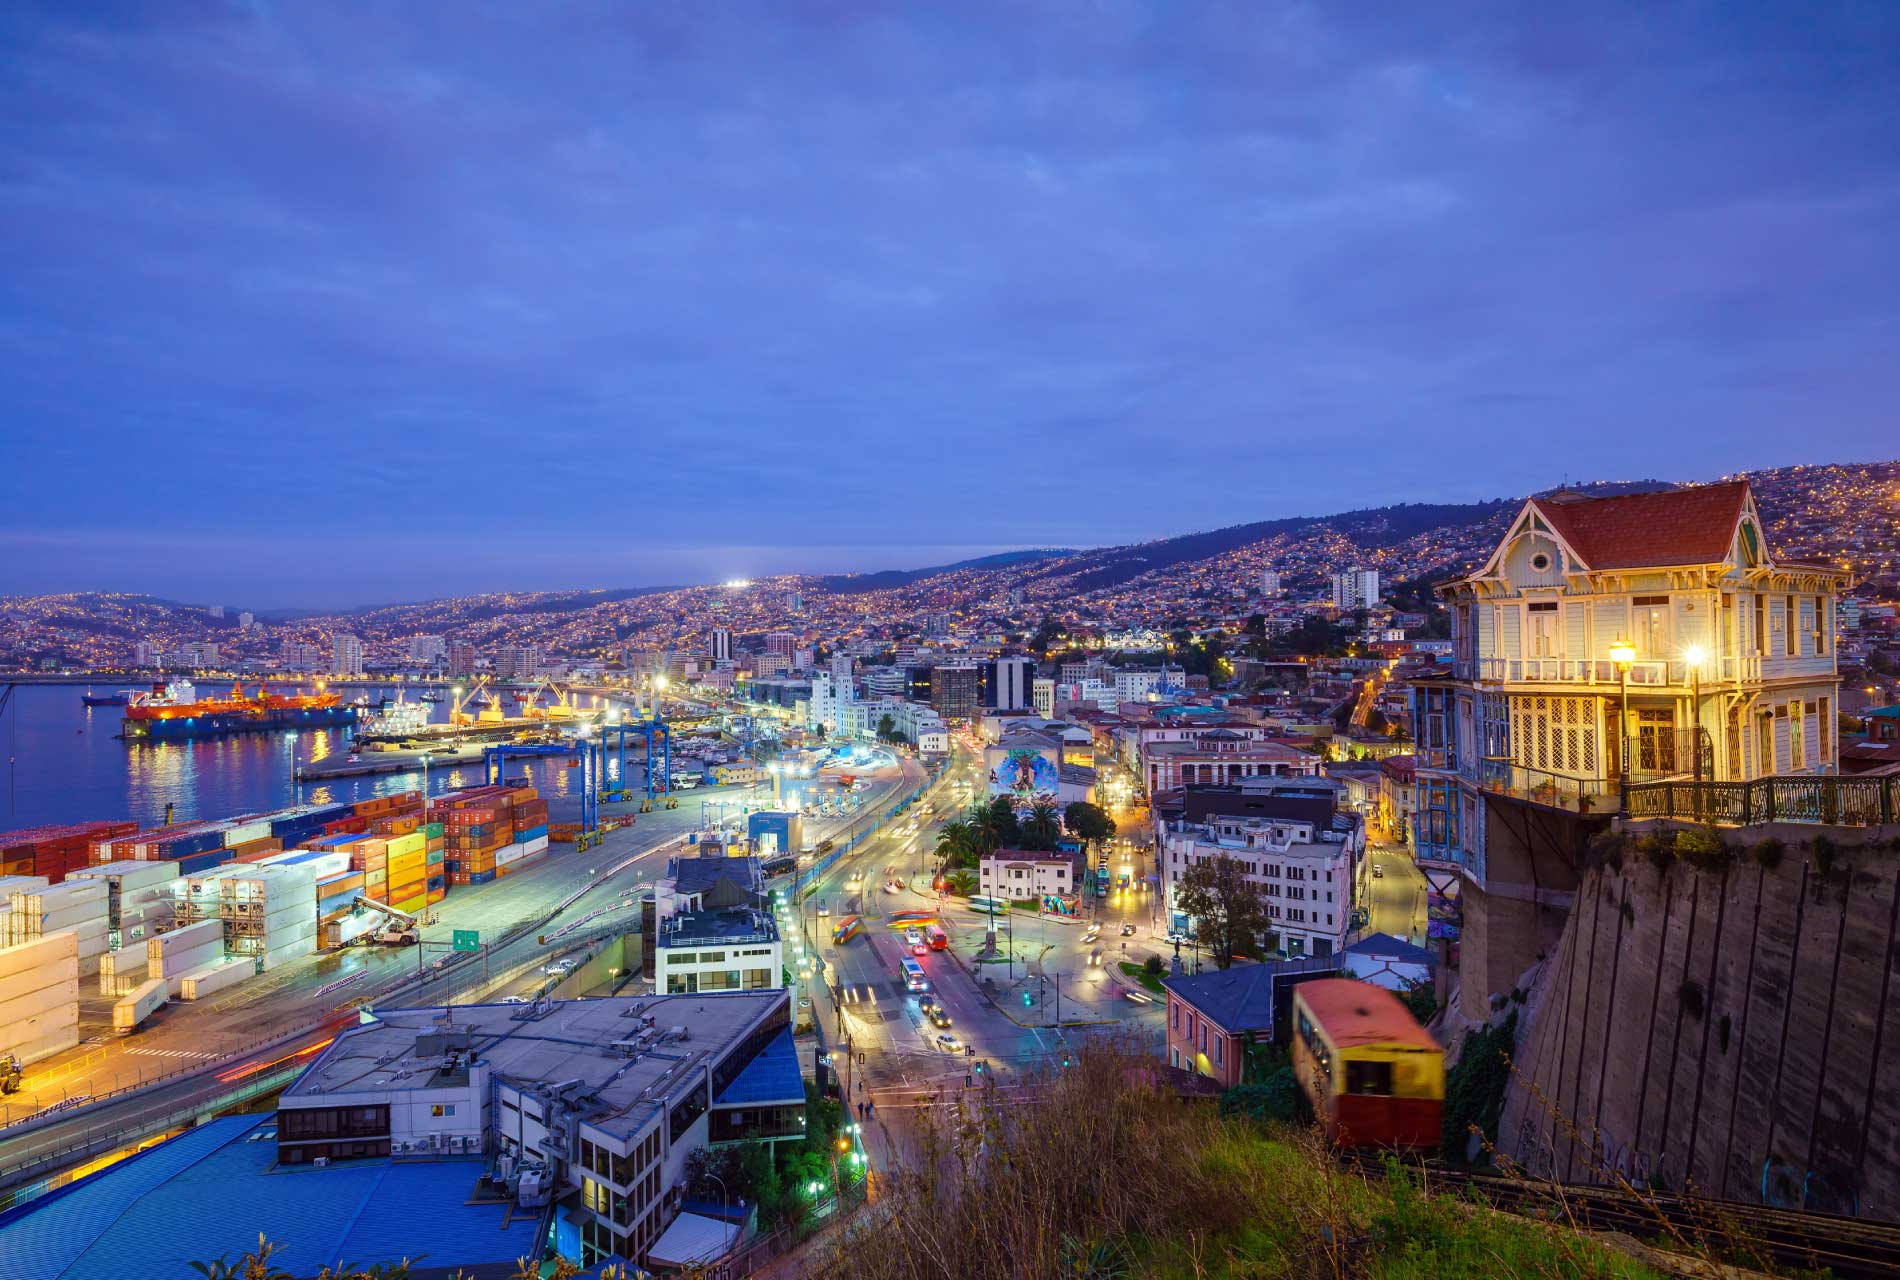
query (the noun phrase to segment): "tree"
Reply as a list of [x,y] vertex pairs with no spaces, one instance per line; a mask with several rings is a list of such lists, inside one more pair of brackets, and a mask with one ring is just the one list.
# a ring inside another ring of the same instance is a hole
[[1072,835],[1098,848],[1114,837],[1117,831],[1117,825],[1104,809],[1090,802],[1076,801],[1067,806],[1064,812],[1064,824]]
[[978,835],[970,823],[954,819],[940,828],[936,851],[945,869],[972,868],[979,862]]
[[1223,970],[1269,926],[1264,899],[1259,887],[1247,881],[1244,864],[1222,854],[1193,863],[1179,878],[1176,896],[1177,908],[1194,919],[1198,943],[1212,952],[1217,966]]
[[1045,614],[1040,625],[1030,638],[1028,646],[1032,651],[1039,654],[1046,653],[1050,646],[1063,634],[1064,626],[1053,614]]
[[1046,799],[1035,800],[1027,819],[1021,822],[1021,847],[1028,850],[1041,851],[1053,851],[1057,848],[1062,833],[1061,824],[1054,802]]
[[973,895],[979,886],[979,880],[975,873],[967,869],[958,869],[946,875],[946,887],[951,894],[967,897]]
[[977,845],[981,854],[985,856],[1001,848],[1017,848],[1021,834],[1014,808],[1007,796],[999,796],[987,803],[979,801],[972,805],[968,821],[977,834]]
[[889,742],[896,735],[896,727],[894,719],[888,712],[879,717],[876,734],[879,740]]

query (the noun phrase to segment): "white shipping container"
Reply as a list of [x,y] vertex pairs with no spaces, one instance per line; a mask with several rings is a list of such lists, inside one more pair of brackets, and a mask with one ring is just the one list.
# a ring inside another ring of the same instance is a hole
[[11,947],[0,948],[0,996],[21,974],[71,977],[75,975],[74,965],[77,955],[77,937],[69,931],[62,931]]
[[6,1051],[18,1057],[22,1065],[28,1065],[77,1046],[79,1040],[76,1024],[71,1027],[50,1032],[37,1039],[25,1041],[6,1041]]
[[0,875],[0,900],[4,900],[6,906],[10,909],[12,894],[16,892],[31,892],[46,888],[48,884],[48,877],[25,875]]
[[524,846],[518,843],[513,843],[502,847],[496,851],[494,859],[497,866],[506,865],[518,860],[525,855],[526,851]]
[[102,882],[86,880],[71,880],[63,883],[25,892],[16,891],[12,895],[14,910],[43,915],[97,901],[103,911],[107,895],[106,887]]
[[144,947],[136,947],[108,951],[99,957],[99,969],[101,977],[112,976],[136,971],[143,972],[147,966],[147,955]]
[[333,946],[342,946],[366,934],[376,931],[382,918],[366,911],[360,915],[346,917],[327,927],[323,937],[334,939]]
[[239,984],[256,972],[252,961],[246,959],[201,967],[178,980],[178,996],[185,1000],[197,1000]]
[[122,860],[89,867],[68,873],[68,882],[77,879],[117,881],[122,894],[129,890],[147,888],[164,884],[178,878],[177,862],[171,861],[150,861]]
[[549,838],[543,835],[523,843],[523,848],[528,855],[544,851],[548,848]]
[[0,1024],[0,1045],[24,1044],[62,1033],[77,1027],[77,1001],[70,1004],[64,1004],[39,1015]]
[[[77,977],[54,980],[34,991],[9,991],[0,1001],[0,1026],[59,1012],[65,1006],[72,1005],[76,1016],[76,1003],[79,997],[79,983]],[[0,1052],[4,1052],[4,1046],[0,1044]]]
[[131,993],[151,978],[145,970],[140,971],[122,976],[109,976],[102,974],[97,982],[99,994],[103,997],[117,998]]
[[207,920],[146,939],[146,952],[151,961],[157,962],[174,953],[182,953],[198,949],[211,942],[222,943],[225,933],[223,921]]
[[121,998],[113,1007],[113,1026],[115,1032],[122,1035],[130,1033],[168,1000],[169,993],[168,986],[162,979],[152,979],[143,984],[132,993]]
[[168,953],[164,958],[152,961],[149,967],[149,976],[173,980],[193,971],[219,962],[224,958],[226,947],[222,939],[187,951]]
[[268,838],[271,834],[271,819],[266,818],[256,821],[248,822],[233,826],[224,832],[224,847],[231,848],[255,840]]

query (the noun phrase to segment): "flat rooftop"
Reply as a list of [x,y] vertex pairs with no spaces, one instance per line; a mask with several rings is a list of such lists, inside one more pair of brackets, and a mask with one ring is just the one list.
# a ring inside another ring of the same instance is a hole
[[452,1087],[461,1083],[451,1072],[472,1059],[524,1086],[559,1083],[588,1124],[611,1134],[629,1136],[640,1131],[678,1088],[697,1077],[696,1069],[723,1054],[788,997],[783,990],[569,1000],[539,1005],[481,1004],[443,1008],[399,1009],[377,1013],[377,1022],[345,1030],[282,1095],[286,1103],[338,1100],[344,1106],[351,1095]]
[[682,947],[747,940],[772,941],[778,938],[777,924],[770,911],[761,906],[757,909],[729,908],[674,913],[668,917],[656,938],[656,943],[670,950]]
[[535,1254],[539,1211],[520,1212],[506,1202],[478,1202],[473,1199],[486,1165],[480,1158],[398,1162],[387,1159],[348,1161],[327,1169],[275,1167],[274,1119],[249,1115],[214,1120],[47,1196],[0,1215],[0,1274],[35,1280],[84,1280],[99,1276],[154,1277],[191,1276],[190,1262],[239,1257],[256,1246],[261,1231],[278,1247],[270,1261],[293,1276],[312,1277],[322,1269],[427,1256],[416,1276],[446,1276],[457,1268],[476,1280],[514,1276],[516,1258]]

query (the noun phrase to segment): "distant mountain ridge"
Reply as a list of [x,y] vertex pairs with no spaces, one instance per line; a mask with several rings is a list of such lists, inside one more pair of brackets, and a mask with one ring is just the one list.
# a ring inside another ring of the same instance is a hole
[[958,571],[997,569],[1038,560],[1072,556],[1078,553],[1071,549],[1042,548],[999,553],[944,565],[908,570],[885,570],[862,574],[838,574],[822,576],[819,581],[826,590],[841,594],[852,594],[906,586],[925,578]]

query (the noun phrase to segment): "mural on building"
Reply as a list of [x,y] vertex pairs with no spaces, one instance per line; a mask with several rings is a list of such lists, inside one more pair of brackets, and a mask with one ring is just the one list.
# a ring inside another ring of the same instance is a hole
[[1059,778],[1056,766],[1038,751],[1031,749],[1010,749],[1002,761],[992,764],[989,774],[989,792],[991,796],[1009,796],[1016,802],[1026,804],[1039,799],[1055,800],[1058,794]]

